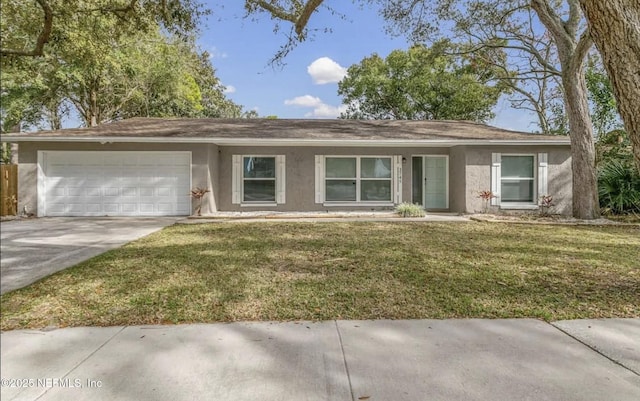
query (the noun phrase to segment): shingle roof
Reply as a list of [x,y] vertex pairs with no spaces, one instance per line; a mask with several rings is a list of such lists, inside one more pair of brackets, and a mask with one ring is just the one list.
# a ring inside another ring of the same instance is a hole
[[45,138],[160,138],[174,139],[187,138],[251,139],[262,140],[276,139],[297,140],[346,140],[351,141],[364,140],[368,141],[379,140],[512,140],[568,142],[566,137],[548,136],[507,130],[473,122],[460,121],[374,120],[312,119],[189,119],[167,118],[133,118],[95,127],[10,134],[3,135],[3,140],[40,137]]

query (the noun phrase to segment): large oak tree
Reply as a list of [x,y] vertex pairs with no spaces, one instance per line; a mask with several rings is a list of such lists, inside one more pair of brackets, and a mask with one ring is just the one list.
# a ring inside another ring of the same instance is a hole
[[631,139],[636,165],[640,171],[640,0],[579,0],[588,21],[590,34],[601,55],[606,69],[611,80],[619,111]]

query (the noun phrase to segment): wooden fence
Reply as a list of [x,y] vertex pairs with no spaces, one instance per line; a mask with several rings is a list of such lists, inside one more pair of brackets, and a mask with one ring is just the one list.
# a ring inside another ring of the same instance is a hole
[[17,195],[18,197],[17,188],[17,165],[13,164],[5,165],[0,165],[0,180],[1,184],[0,189],[0,193],[1,197],[0,202],[0,216],[17,215]]

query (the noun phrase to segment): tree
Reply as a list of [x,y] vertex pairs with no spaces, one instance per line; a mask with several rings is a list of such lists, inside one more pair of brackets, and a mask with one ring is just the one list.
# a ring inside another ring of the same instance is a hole
[[[562,86],[565,108],[569,124],[572,155],[573,193],[573,213],[576,218],[593,219],[599,216],[595,155],[592,124],[590,120],[584,69],[585,58],[592,44],[591,36],[585,28],[580,3],[594,2],[589,0],[479,0],[471,2],[456,0],[436,0],[432,1],[418,0],[405,1],[389,0],[370,0],[367,2],[380,4],[382,14],[398,32],[404,33],[417,42],[436,36],[444,21],[452,21],[454,32],[463,35],[467,31],[475,34],[463,37],[480,48],[500,48],[526,52],[534,56],[547,72],[559,75]],[[275,10],[264,7],[273,17],[295,22],[297,36],[291,40],[303,41],[305,37],[298,25],[300,21],[307,22],[309,18],[304,5],[313,3],[312,13],[316,11],[322,1],[281,0],[269,3],[272,9],[274,4],[279,7]],[[543,25],[553,42],[557,53],[558,65],[548,65],[540,55],[538,49],[529,45],[526,40],[522,40],[528,26],[537,23]],[[264,6],[263,2],[248,0],[246,1],[257,6]],[[284,11],[288,19],[282,18],[274,11]],[[495,37],[494,32],[504,32],[504,37]],[[616,0],[625,3],[637,2],[637,0]],[[298,5],[287,9],[285,3]],[[628,103],[634,98],[627,98]]]
[[3,57],[37,57],[45,55],[51,42],[59,43],[73,39],[58,34],[69,24],[88,17],[100,16],[117,21],[118,35],[133,35],[139,33],[144,33],[158,25],[170,32],[180,34],[189,34],[195,31],[200,17],[206,13],[199,2],[195,0],[78,0],[74,1],[60,0],[4,0],[2,6],[0,36],[2,46],[0,53]]
[[349,107],[341,118],[380,119],[423,119],[430,120],[457,119],[484,122],[494,116],[491,111],[504,89],[502,85],[490,85],[495,76],[491,69],[481,64],[481,59],[473,57],[458,57],[446,55],[441,43],[431,49],[421,46],[415,46],[406,51],[396,50],[392,52],[384,59],[375,54],[350,67],[346,76],[338,85],[338,92],[343,98],[343,103]]
[[[599,216],[593,133],[589,112],[584,72],[584,62],[592,43],[589,34],[584,27],[584,22],[578,0],[521,0],[517,1],[495,0],[480,0],[469,3],[451,0],[399,2],[380,0],[383,4],[386,16],[394,21],[400,29],[410,33],[418,39],[421,35],[438,33],[433,21],[449,20],[454,23],[453,31],[481,49],[497,47],[530,54],[535,57],[545,73],[557,75],[561,83],[565,109],[568,121],[572,152],[573,195],[573,213],[577,218],[591,219]],[[558,64],[547,63],[536,47],[530,46],[529,33],[532,25],[537,23],[544,26],[556,49]],[[425,12],[438,19],[424,19]]]
[[603,59],[603,63],[610,77],[620,114],[631,139],[636,166],[640,172],[640,100],[640,35],[640,0],[579,0],[588,22],[590,34]]
[[63,115],[72,107],[88,127],[105,122],[138,116],[155,117],[242,117],[242,108],[226,98],[207,53],[199,53],[192,39],[160,33],[160,28],[149,29],[144,36],[121,36],[114,40],[111,33],[118,29],[114,20],[100,15],[84,17],[60,29],[59,34],[72,39],[49,45],[50,52],[41,57],[32,58],[28,57],[17,58],[5,64],[2,83],[2,119],[5,130],[17,123],[40,126],[41,121],[47,120],[51,129],[60,129]]

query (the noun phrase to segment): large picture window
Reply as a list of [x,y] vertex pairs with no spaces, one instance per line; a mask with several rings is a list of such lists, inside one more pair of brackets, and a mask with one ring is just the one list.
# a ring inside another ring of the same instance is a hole
[[500,190],[502,202],[525,203],[535,203],[535,157],[532,155],[503,155],[501,157],[501,171]]
[[392,202],[392,157],[325,157],[325,201],[330,202]]

